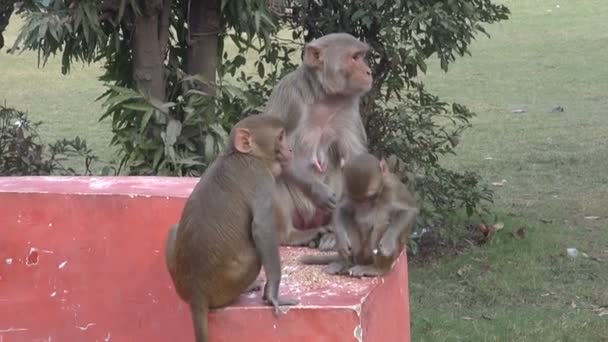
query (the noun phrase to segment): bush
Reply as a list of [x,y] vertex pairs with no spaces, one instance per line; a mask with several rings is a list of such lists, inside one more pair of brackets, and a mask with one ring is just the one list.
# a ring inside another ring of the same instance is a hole
[[0,106],[0,176],[55,175],[75,175],[79,174],[74,168],[66,166],[67,161],[72,161],[76,158],[84,158],[84,170],[81,174],[91,175],[90,166],[97,158],[87,146],[86,141],[77,137],[71,140],[64,139],[58,140],[54,143],[44,146],[39,136],[38,129],[43,122],[31,122],[24,113],[12,108]]

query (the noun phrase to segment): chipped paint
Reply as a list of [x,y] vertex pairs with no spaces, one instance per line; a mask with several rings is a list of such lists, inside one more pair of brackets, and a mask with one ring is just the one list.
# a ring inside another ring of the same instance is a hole
[[363,330],[360,324],[355,327],[353,334],[355,338],[358,342],[363,342]]
[[50,296],[52,298],[56,296],[57,294],[57,292],[55,291],[51,293]]
[[39,256],[37,249],[32,247],[28,253],[26,257],[26,265],[29,266],[37,265],[38,264]]
[[5,262],[7,265],[11,265],[13,261],[13,259],[11,258],[7,258],[6,257]]
[[105,342],[109,342],[111,338],[111,334],[109,331],[104,339]]
[[51,221],[48,225],[48,227],[52,227],[53,225],[53,224]]
[[80,326],[76,325],[75,327],[83,331],[85,331],[89,329],[91,327],[97,325],[94,323],[89,323],[85,326]]
[[67,260],[62,262],[58,265],[58,269],[62,269],[67,265],[68,261]]

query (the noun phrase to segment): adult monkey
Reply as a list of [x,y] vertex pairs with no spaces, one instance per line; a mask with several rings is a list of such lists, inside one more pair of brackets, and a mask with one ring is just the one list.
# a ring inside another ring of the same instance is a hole
[[[265,111],[269,114],[282,118],[286,124],[286,132],[289,140],[294,149],[294,159],[304,162],[317,179],[328,185],[339,197],[342,189],[341,167],[350,157],[367,151],[367,137],[359,112],[359,104],[361,97],[371,89],[373,78],[365,58],[369,49],[368,45],[345,33],[332,33],[312,41],[305,45],[302,65],[284,77],[273,89]],[[331,230],[331,212],[315,206],[295,184],[285,176],[278,178],[278,188],[281,204],[286,213],[291,213],[292,220],[280,242],[284,245],[308,245],[320,234],[324,234],[327,228]],[[327,232],[321,239],[318,247],[322,250],[334,249],[335,236]]]
[[[208,167],[186,202],[179,223],[172,226],[167,237],[165,254],[167,267],[177,293],[181,299],[189,304],[197,342],[207,342],[207,316],[210,308],[218,308],[230,304],[242,293],[260,285],[255,281],[263,265],[267,279],[263,297],[267,304],[273,306],[275,315],[279,315],[279,305],[295,305],[299,301],[278,296],[281,277],[281,264],[277,235],[287,220],[277,203],[275,177],[290,167],[292,152],[285,138],[284,124],[279,118],[262,115],[254,115],[243,119],[232,128],[227,150]],[[332,198],[328,192],[325,197],[330,202]]]

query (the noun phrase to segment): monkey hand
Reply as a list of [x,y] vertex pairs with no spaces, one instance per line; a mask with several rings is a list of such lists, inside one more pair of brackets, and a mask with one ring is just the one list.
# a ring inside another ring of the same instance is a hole
[[328,233],[323,234],[319,242],[319,244],[318,249],[322,251],[329,251],[334,249],[336,245],[336,238],[335,234],[331,232],[326,232]]
[[389,257],[393,255],[396,251],[397,247],[397,239],[391,234],[385,234],[381,239],[378,246],[378,249],[381,255],[385,257]]
[[311,187],[311,192],[310,196],[312,201],[317,205],[325,209],[332,210],[336,207],[337,201],[337,195],[329,186],[319,181],[313,183]]
[[336,248],[338,252],[342,257],[346,259],[350,257],[352,254],[352,247],[350,239],[346,236],[342,237],[344,238],[336,239]]

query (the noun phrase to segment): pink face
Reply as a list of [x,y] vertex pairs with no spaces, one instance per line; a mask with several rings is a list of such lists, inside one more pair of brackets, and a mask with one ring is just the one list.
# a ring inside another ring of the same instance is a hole
[[365,58],[367,52],[367,48],[358,48],[360,49],[355,49],[346,54],[346,69],[349,76],[350,74],[350,86],[355,90],[362,92],[366,92],[370,90],[372,86],[373,79],[371,70],[368,65]]
[[279,175],[284,167],[293,159],[293,152],[285,135],[285,130],[281,130],[276,142],[275,146],[276,158],[276,162],[273,164],[272,169],[273,174],[275,177]]

